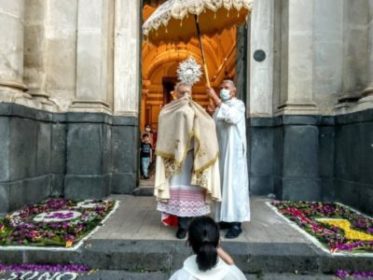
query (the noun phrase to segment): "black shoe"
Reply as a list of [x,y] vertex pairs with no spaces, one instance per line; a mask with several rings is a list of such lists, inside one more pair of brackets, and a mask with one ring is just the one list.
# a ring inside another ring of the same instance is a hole
[[179,228],[176,233],[176,237],[179,239],[184,239],[186,237],[187,231],[185,229]]
[[218,225],[219,223],[219,228],[222,230],[228,229],[232,226],[231,223],[225,222],[219,222]]
[[240,226],[235,225],[231,227],[227,232],[225,236],[225,238],[229,239],[233,239],[238,237],[242,232],[242,230]]

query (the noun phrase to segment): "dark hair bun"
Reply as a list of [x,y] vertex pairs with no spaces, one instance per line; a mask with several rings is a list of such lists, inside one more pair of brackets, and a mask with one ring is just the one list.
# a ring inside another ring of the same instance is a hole
[[215,246],[213,244],[209,243],[205,243],[205,244],[201,246],[197,254],[197,263],[199,270],[204,271],[206,271],[210,269],[216,265],[217,261],[217,250]]
[[190,225],[188,232],[188,236],[189,242],[194,252],[197,256],[196,260],[199,268],[202,272],[210,269],[216,265],[217,261],[217,247],[219,243],[219,238],[220,238],[218,226],[212,218],[205,216],[203,217],[199,217],[194,219]]

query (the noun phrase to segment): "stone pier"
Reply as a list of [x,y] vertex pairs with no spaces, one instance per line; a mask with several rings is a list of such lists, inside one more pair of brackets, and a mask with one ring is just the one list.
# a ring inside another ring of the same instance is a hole
[[23,81],[24,65],[24,23],[25,1],[23,0],[8,1],[2,0],[0,3],[0,23],[2,36],[0,42],[0,88],[1,100],[14,101],[16,92],[24,92],[27,88]]

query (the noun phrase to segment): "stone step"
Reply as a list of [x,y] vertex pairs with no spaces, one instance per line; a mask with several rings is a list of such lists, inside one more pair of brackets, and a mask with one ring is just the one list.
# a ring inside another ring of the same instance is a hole
[[[70,263],[87,265],[91,268],[100,270],[140,272],[144,271],[169,273],[181,267],[184,259],[191,254],[190,248],[186,245],[185,241],[149,240],[104,240],[95,239],[87,241],[78,251],[52,251],[38,250],[0,251],[0,259],[2,263],[13,264],[17,263],[50,264],[63,264]],[[311,274],[332,274],[339,269],[358,271],[365,271],[373,266],[373,258],[358,256],[332,256],[317,249],[309,244],[273,243],[256,243],[224,242],[223,246],[234,258],[237,266],[246,273],[251,274],[286,273]]]
[[165,280],[169,279],[169,275],[165,273],[161,272],[138,272],[116,271],[110,271],[104,270],[102,271],[97,271],[97,272],[82,276],[77,278],[77,280],[109,280],[107,279],[114,280]]
[[[172,274],[167,273],[157,272],[136,272],[114,271],[97,271],[97,272],[87,275],[82,276],[77,278],[77,280],[108,280],[106,279],[115,280],[168,280]],[[336,278],[331,275],[314,274],[310,275],[288,274],[282,274],[271,273],[267,274],[247,274],[245,275],[248,280],[254,280],[258,279],[265,280],[332,280]]]
[[152,186],[140,186],[133,190],[133,195],[136,196],[153,196],[154,191],[154,187]]
[[[155,272],[137,272],[101,270],[97,270],[85,274],[81,274],[77,277],[69,273],[61,273],[57,275],[53,271],[47,275],[43,272],[26,272],[17,274],[18,278],[12,273],[0,273],[0,279],[5,280],[16,279],[24,279],[43,280],[47,279],[56,280],[60,279],[67,280],[109,280],[107,279],[114,280],[168,280],[173,273]],[[270,273],[266,274],[247,274],[245,275],[248,280],[253,280],[257,279],[266,280],[328,280],[337,279],[331,275],[315,274],[303,275],[285,273],[287,274]]]

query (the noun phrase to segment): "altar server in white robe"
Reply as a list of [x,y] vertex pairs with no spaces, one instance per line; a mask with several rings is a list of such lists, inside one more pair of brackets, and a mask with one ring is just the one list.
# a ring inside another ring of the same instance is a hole
[[240,100],[236,98],[236,88],[232,80],[224,80],[220,87],[220,92],[219,97],[212,88],[208,88],[207,92],[214,104],[214,109],[213,117],[216,123],[217,135],[219,144],[220,156],[220,174],[222,194],[222,199],[220,203],[216,203],[215,212],[215,218],[219,223],[221,229],[228,229],[225,238],[236,238],[242,233],[241,223],[250,221],[249,183],[248,176],[247,158],[246,155],[247,150],[245,116],[245,104]]

